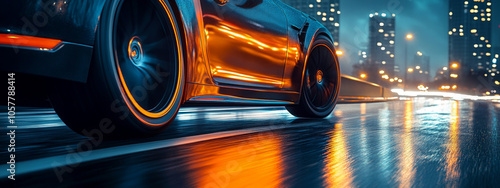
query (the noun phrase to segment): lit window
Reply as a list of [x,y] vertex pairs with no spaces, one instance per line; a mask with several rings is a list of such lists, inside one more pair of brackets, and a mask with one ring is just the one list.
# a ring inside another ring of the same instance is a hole
[[310,3],[309,8],[313,8],[314,7],[312,3],[311,5]]
[[330,21],[334,21],[334,18],[332,17],[329,18]]
[[384,27],[384,23],[382,21],[379,25],[382,27],[383,25]]
[[386,48],[385,47],[381,47],[381,50],[385,50]]
[[328,18],[324,17],[323,16],[322,21],[326,21],[327,19]]
[[477,33],[477,29],[473,29],[472,28],[471,33]]
[[449,12],[449,15],[452,16],[453,14],[453,12]]
[[392,40],[389,41],[390,44],[394,44],[395,42]]
[[379,32],[382,33],[385,31],[383,29],[379,29]]
[[330,12],[335,12],[335,10],[336,9],[332,8],[331,7]]
[[322,2],[320,1],[322,0],[317,0],[318,3]]
[[319,11],[318,10],[317,15],[321,15],[321,12]]

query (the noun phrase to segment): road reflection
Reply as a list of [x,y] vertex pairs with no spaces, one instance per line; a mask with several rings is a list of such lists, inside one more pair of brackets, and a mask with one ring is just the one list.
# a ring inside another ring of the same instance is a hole
[[[45,187],[92,187],[98,182],[108,182],[102,187],[139,187],[149,183],[153,187],[199,187],[203,188],[252,187],[453,187],[498,187],[500,183],[500,140],[499,133],[500,104],[477,101],[457,101],[442,99],[413,99],[406,101],[396,101],[384,103],[342,104],[337,107],[332,115],[325,119],[294,118],[283,107],[193,107],[181,109],[178,119],[163,133],[154,138],[135,140],[105,142],[88,156],[82,156],[82,162],[69,166],[73,172],[64,174],[64,182],[59,182],[50,164],[56,159],[65,161],[69,149],[77,150],[79,142],[87,139],[70,134],[69,129],[61,126],[46,127],[34,126],[37,119],[45,124],[62,122],[44,118],[55,116],[52,112],[40,112],[30,109],[21,109],[18,119],[26,128],[18,129],[16,137],[19,141],[19,164],[15,165],[23,170],[30,167],[30,160],[44,159],[37,166],[48,166],[44,169],[20,175],[22,185],[58,185]],[[173,143],[188,141],[194,139],[199,141],[178,145]],[[111,157],[91,159],[112,153]],[[214,135],[228,135],[222,137],[212,138]]]
[[446,162],[446,179],[449,187],[457,187],[456,181],[460,179],[460,170],[458,164],[458,160],[460,153],[460,149],[459,136],[460,132],[459,125],[459,105],[458,101],[453,101],[451,108],[450,121],[449,136],[447,145]]
[[280,137],[277,133],[270,132],[268,133],[262,133],[245,140],[226,139],[216,140],[194,145],[188,149],[189,153],[187,157],[190,161],[189,168],[193,169],[192,178],[195,186],[199,188],[240,187],[256,187],[260,188],[267,187],[284,187],[280,184],[283,182],[282,145]]
[[353,182],[354,178],[351,166],[352,161],[349,155],[348,145],[343,128],[343,123],[340,121],[334,125],[334,130],[327,134],[331,136],[326,147],[325,160],[324,175],[325,183],[325,187],[354,187]]
[[404,129],[401,138],[400,142],[399,163],[398,177],[397,178],[399,182],[399,187],[410,187],[413,185],[415,173],[415,158],[414,154],[412,133],[413,121],[413,101],[405,101],[404,122]]

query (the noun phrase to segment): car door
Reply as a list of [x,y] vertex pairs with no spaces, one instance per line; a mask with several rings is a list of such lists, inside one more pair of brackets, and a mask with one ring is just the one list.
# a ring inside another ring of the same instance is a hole
[[212,76],[215,82],[220,85],[239,86],[255,88],[276,89],[280,89],[283,85],[283,74],[287,50],[287,20],[281,8],[276,5],[273,0],[201,0],[201,5],[205,32],[207,43],[207,54]]

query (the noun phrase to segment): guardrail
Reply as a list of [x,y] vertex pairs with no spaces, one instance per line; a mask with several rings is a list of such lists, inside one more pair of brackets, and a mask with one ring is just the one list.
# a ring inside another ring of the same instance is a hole
[[397,94],[392,92],[390,88],[385,88],[377,84],[369,82],[350,76],[342,75],[341,80],[341,87],[339,95],[339,102],[376,102],[381,101],[394,100],[398,98]]

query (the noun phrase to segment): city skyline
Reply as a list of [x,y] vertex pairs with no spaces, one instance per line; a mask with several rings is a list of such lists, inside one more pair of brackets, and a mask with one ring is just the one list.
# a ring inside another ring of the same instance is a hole
[[[448,27],[449,5],[448,1],[431,0],[413,1],[399,1],[395,2],[390,0],[384,1],[375,1],[361,0],[355,1],[341,0],[342,17],[340,19],[340,48],[344,51],[344,55],[341,59],[341,64],[342,72],[347,73],[352,72],[352,64],[357,63],[359,59],[358,52],[367,48],[368,44],[369,14],[376,12],[384,12],[388,14],[396,13],[396,23],[395,56],[396,66],[404,67],[404,51],[405,35],[410,32],[415,36],[414,40],[410,42],[408,48],[409,54],[415,54],[418,50],[425,55],[431,57],[431,63],[430,72],[432,73],[443,67],[448,65]],[[492,21],[493,28],[496,33],[500,33],[500,29],[496,26],[500,25],[498,12],[500,3],[492,3]],[[499,34],[493,34],[492,39],[492,47],[499,46]],[[411,55],[407,61],[411,61]],[[358,6],[362,4],[365,6]]]

